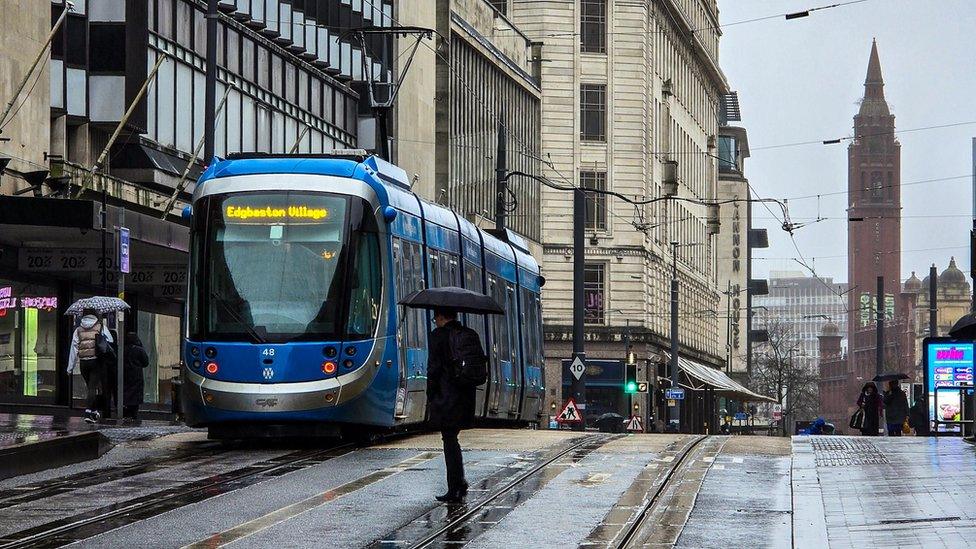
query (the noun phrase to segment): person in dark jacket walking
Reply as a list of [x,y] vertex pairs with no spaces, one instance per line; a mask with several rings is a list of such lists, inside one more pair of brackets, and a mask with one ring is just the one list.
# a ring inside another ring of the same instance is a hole
[[460,503],[466,495],[468,486],[464,475],[462,454],[458,438],[459,432],[473,424],[476,393],[476,387],[462,383],[457,379],[459,366],[455,360],[454,347],[483,349],[477,332],[462,325],[457,319],[457,313],[449,310],[434,310],[434,321],[437,327],[429,336],[429,356],[427,392],[430,425],[441,431],[447,474],[448,491],[435,499],[450,503]]
[[123,377],[124,375],[123,402],[123,419],[137,420],[138,410],[144,399],[144,385],[143,370],[149,366],[149,357],[136,333],[128,332],[125,337]]
[[863,436],[877,436],[880,424],[880,416],[884,409],[882,400],[877,391],[876,385],[872,382],[868,382],[863,387],[857,402],[858,407],[864,412],[864,420],[860,430]]
[[916,436],[928,436],[930,433],[930,422],[927,403],[927,398],[925,394],[916,396],[915,401],[909,410],[909,424],[915,432]]
[[884,405],[887,431],[889,436],[901,436],[903,431],[903,425],[909,414],[909,407],[906,394],[901,388],[897,380],[890,380],[888,383],[888,389],[884,394]]

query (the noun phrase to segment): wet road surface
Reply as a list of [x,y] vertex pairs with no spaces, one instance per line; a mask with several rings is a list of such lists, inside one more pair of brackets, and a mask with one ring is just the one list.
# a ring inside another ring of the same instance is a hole
[[153,440],[123,442],[99,460],[0,482],[0,547],[267,547],[684,547],[839,547],[884,546],[965,547],[976,538],[976,461],[973,447],[955,439],[871,439],[839,437],[707,437],[684,435],[631,435],[521,430],[473,430],[462,433],[467,478],[472,487],[464,505],[441,505],[432,498],[446,489],[439,435],[415,435],[368,447],[328,445],[225,445],[206,441],[201,433],[181,433]]

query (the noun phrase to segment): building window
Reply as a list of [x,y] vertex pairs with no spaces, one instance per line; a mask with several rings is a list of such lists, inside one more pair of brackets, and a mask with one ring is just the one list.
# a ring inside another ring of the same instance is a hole
[[[603,231],[607,230],[607,195],[600,193],[586,193],[586,218],[585,229]],[[606,172],[584,171],[580,173],[580,187],[587,189],[606,190]]]
[[580,122],[581,140],[586,141],[606,141],[606,84],[581,84]]
[[507,0],[489,0],[489,2],[499,13],[503,15],[507,15]]
[[736,138],[731,136],[719,136],[719,150],[718,154],[719,158],[719,170],[722,172],[739,172],[737,163],[738,147]]
[[581,0],[581,18],[580,27],[581,53],[606,53],[606,0]]
[[595,263],[591,264],[586,264],[584,270],[584,322],[588,324],[603,324],[605,320],[605,315],[606,265],[601,263]]

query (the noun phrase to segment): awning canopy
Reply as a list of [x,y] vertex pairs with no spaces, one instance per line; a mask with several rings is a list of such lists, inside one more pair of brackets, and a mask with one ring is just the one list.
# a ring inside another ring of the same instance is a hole
[[755,393],[735,381],[719,370],[679,356],[678,364],[680,371],[684,372],[684,382],[678,381],[680,385],[692,390],[702,390],[706,388],[712,388],[717,394],[745,402],[755,402],[760,401],[777,402],[776,399]]

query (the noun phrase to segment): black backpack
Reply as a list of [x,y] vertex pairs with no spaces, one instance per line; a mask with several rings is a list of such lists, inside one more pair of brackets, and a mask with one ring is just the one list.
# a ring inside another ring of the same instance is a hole
[[[476,387],[486,383],[488,378],[488,358],[484,353],[477,333],[469,328],[451,329],[448,335],[455,381],[464,386]],[[465,332],[469,332],[468,337],[464,337]]]

